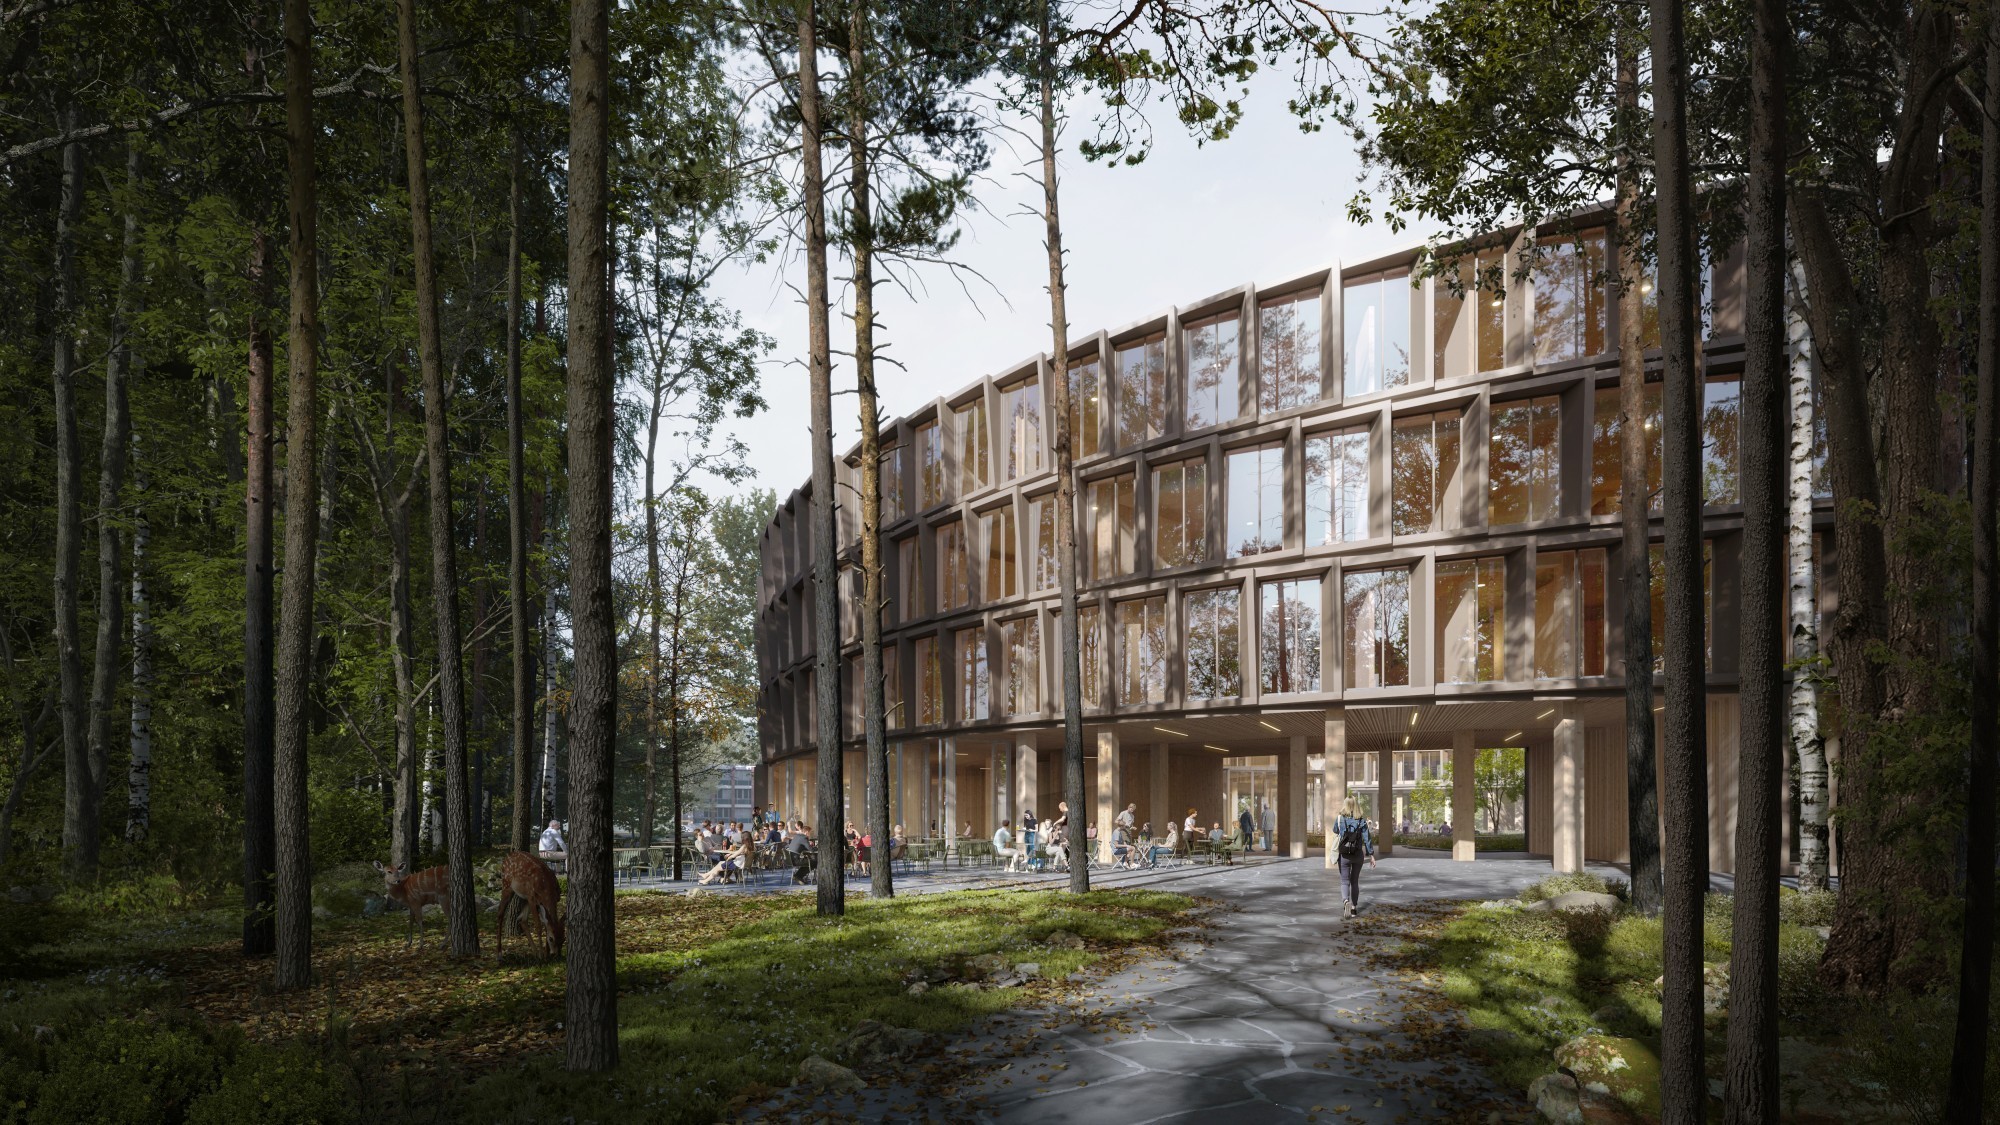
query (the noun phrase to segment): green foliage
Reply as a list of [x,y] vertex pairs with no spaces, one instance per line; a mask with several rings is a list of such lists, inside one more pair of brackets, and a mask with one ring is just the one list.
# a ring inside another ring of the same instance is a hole
[[331,1067],[303,1047],[275,1048],[250,1044],[237,1053],[235,1060],[221,1074],[220,1082],[191,1106],[186,1125],[231,1125],[238,1122],[258,1121],[276,1125],[343,1125],[358,1120],[352,1082],[345,1071]]
[[1518,747],[1480,749],[1476,752],[1474,784],[1477,811],[1486,815],[1489,825],[1497,828],[1503,811],[1513,808],[1525,792],[1526,772],[1525,749]]
[[350,788],[316,785],[309,791],[309,811],[313,861],[316,870],[323,871],[338,865],[385,858],[388,853],[388,829],[380,794]]
[[1781,887],[1778,908],[1780,921],[1791,926],[1808,927],[1832,926],[1838,903],[1838,893],[1830,890],[1800,891]]
[[214,1084],[218,1062],[215,1045],[193,1030],[118,1018],[83,1030],[55,1046],[28,1102],[27,1125],[79,1125],[89,1121],[105,1125],[149,1125],[180,1120],[197,1097]]
[[1525,889],[1517,896],[1521,902],[1527,903],[1545,900],[1566,893],[1578,891],[1615,894],[1622,898],[1629,892],[1629,885],[1621,881],[1610,881],[1592,872],[1584,871],[1552,875]]
[[1420,779],[1408,799],[1408,807],[1414,819],[1421,824],[1436,824],[1447,818],[1451,800],[1451,764],[1447,760],[1438,776],[1425,776]]

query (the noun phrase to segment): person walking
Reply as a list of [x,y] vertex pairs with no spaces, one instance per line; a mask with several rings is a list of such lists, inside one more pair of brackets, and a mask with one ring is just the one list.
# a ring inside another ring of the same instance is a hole
[[1344,917],[1352,919],[1358,913],[1360,868],[1364,861],[1372,868],[1375,864],[1375,844],[1358,799],[1349,797],[1342,806],[1342,814],[1329,825],[1328,838],[1337,850]]
[[1255,831],[1255,825],[1247,800],[1239,809],[1237,824],[1240,848],[1247,852],[1251,848]]

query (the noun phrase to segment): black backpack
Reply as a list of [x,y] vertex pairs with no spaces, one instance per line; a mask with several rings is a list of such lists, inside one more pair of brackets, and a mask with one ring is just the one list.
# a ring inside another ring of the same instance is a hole
[[1357,860],[1363,856],[1363,834],[1366,822],[1358,818],[1347,818],[1339,836],[1338,853],[1341,858]]

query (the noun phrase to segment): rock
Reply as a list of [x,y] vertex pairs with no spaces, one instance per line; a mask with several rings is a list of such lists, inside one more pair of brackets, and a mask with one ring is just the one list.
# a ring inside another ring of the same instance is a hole
[[362,908],[362,915],[367,918],[375,918],[384,913],[387,901],[383,896],[370,894],[364,898]]
[[1829,940],[1831,935],[1831,926],[1817,926],[1810,928],[1822,942]]
[[1056,949],[1079,950],[1085,948],[1085,943],[1081,936],[1071,931],[1065,930],[1056,930],[1047,935],[1043,941],[1046,946]]
[[1660,1069],[1657,1055],[1650,1045],[1640,1040],[1602,1035],[1583,1035],[1568,1040],[1554,1051],[1554,1061],[1581,1082],[1579,1111],[1588,1119],[1592,1117],[1592,1100],[1613,1102],[1651,1121],[1658,1118]]
[[1571,891],[1548,899],[1549,909],[1568,912],[1600,911],[1615,912],[1620,904],[1616,896],[1606,893],[1587,891]]
[[1728,963],[1713,963],[1705,965],[1703,973],[1703,1007],[1705,1015],[1725,1015],[1728,1009],[1730,986]]
[[817,1055],[810,1055],[800,1062],[795,1081],[799,1084],[809,1086],[821,1092],[836,1093],[852,1093],[866,1088],[866,1083],[852,1070]]
[[922,1048],[926,1038],[920,1030],[894,1027],[875,1020],[862,1020],[836,1050],[836,1056],[853,1065],[872,1065],[902,1058]]
[[1031,979],[1040,975],[1040,964],[1033,962],[1023,962],[1014,966],[1014,972],[1024,979]]
[[906,991],[909,996],[919,996],[925,993],[931,987],[928,983],[920,980],[909,985]]
[[691,898],[706,897],[711,893],[708,889],[700,887],[694,887],[685,892],[685,897]]
[[314,905],[311,910],[312,915],[315,920],[331,920],[334,916],[334,911],[323,905]]
[[1582,1125],[1581,1094],[1576,1080],[1560,1073],[1547,1073],[1535,1079],[1528,1089],[1528,1098],[1545,1121],[1561,1125]]
[[1542,899],[1524,904],[1521,908],[1523,912],[1536,913],[1545,913],[1553,910],[1552,900]]
[[497,899],[484,895],[475,895],[478,910],[483,913],[491,913],[497,910],[498,904]]
[[1564,998],[1553,994],[1545,994],[1537,1001],[1535,1006],[1550,1013],[1558,1013],[1564,1008],[1565,1004]]
[[996,953],[974,955],[966,959],[963,966],[963,977],[968,980],[978,981],[990,979],[1010,972],[1012,964],[1004,955]]

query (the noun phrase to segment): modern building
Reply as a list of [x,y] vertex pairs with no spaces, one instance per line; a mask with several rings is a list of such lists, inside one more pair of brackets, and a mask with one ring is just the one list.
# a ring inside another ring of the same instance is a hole
[[[1193,810],[1205,825],[1249,807],[1298,856],[1337,795],[1368,789],[1372,809],[1397,809],[1427,758],[1452,762],[1455,854],[1472,858],[1473,758],[1478,747],[1525,747],[1529,846],[1563,870],[1626,857],[1622,611],[1627,597],[1652,597],[1656,635],[1662,619],[1657,515],[1653,590],[1620,584],[1617,309],[1601,284],[1605,232],[1509,231],[1452,279],[1411,279],[1416,251],[1208,296],[1127,326],[1077,337],[1068,360],[1071,417],[1052,417],[1049,357],[1031,357],[913,410],[883,427],[884,647],[893,817],[919,833],[943,824],[985,835],[1000,818],[1053,811],[1060,791],[1062,733],[1054,531],[1053,426],[1074,434],[1088,805],[1101,830],[1129,802],[1155,825]],[[1742,260],[1734,255],[1705,268],[1705,581],[1710,613],[1708,738],[1713,866],[1730,871],[1738,723],[1735,613],[1741,520],[1734,439],[1742,343]],[[810,485],[782,504],[762,537],[759,794],[812,820],[815,805]],[[839,467],[846,808],[854,821],[863,810],[858,698],[855,453]],[[1813,518],[1831,546],[1831,502],[1822,496]],[[1530,238],[1537,252],[1527,277],[1513,276]],[[1651,305],[1641,335],[1657,338]]]
[[726,822],[748,822],[758,802],[755,797],[755,770],[751,765],[723,764],[718,768],[713,789],[705,795],[705,799],[691,807],[687,814],[688,822],[698,824],[704,820]]

